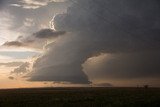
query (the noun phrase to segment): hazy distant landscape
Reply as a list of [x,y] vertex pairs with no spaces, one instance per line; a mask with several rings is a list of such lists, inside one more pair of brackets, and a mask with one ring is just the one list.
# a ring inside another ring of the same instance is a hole
[[147,89],[141,88],[94,88],[90,87],[92,88],[46,88],[26,89],[10,89],[0,90],[0,107],[55,107],[59,106],[78,107],[129,107],[159,107],[160,105],[160,89],[158,88],[151,88]]

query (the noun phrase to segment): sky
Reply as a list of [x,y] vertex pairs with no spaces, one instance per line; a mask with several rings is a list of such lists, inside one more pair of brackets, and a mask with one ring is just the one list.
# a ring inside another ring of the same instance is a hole
[[19,88],[40,87],[79,86],[105,86],[109,87],[113,86],[118,87],[133,87],[146,85],[146,84],[152,87],[160,87],[160,33],[160,1],[158,0],[113,0],[0,0],[0,88]]

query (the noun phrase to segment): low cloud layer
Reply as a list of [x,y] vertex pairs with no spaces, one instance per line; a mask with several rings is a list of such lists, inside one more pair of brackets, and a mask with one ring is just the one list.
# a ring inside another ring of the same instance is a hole
[[154,78],[156,79],[160,77],[160,69],[159,65],[160,57],[160,51],[157,51],[153,52],[142,52],[130,53],[106,54],[102,54],[100,55],[87,60],[83,65],[85,73],[89,76],[90,80],[106,80],[104,79],[111,80],[123,80],[136,79],[140,80],[141,79],[150,78]]
[[[35,72],[31,73],[33,74],[30,74],[34,76],[30,78],[29,81],[47,81],[62,82],[67,82],[75,84],[89,84],[90,82],[89,80],[88,82],[87,76],[88,75],[86,75],[82,72],[79,70],[82,68],[79,68],[79,65],[77,66],[74,64],[71,65],[75,66],[71,68],[70,66],[71,66],[70,64],[66,65],[66,64],[64,65],[60,65],[48,67],[44,68],[46,67],[40,69],[36,69]],[[45,71],[45,75],[44,73]]]

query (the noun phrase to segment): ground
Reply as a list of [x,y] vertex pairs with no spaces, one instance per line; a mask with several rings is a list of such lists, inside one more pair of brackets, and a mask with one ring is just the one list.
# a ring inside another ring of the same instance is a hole
[[160,88],[150,88],[146,89],[142,88],[95,88],[92,87],[88,88],[45,88],[25,89],[10,89],[0,90],[0,107],[160,107]]

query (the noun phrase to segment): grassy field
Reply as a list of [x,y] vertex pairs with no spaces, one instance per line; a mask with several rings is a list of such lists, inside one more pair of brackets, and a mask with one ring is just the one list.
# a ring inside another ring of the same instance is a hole
[[16,89],[0,90],[0,107],[160,107],[160,89],[156,88],[151,88],[147,89],[141,88],[39,88],[35,89]]

